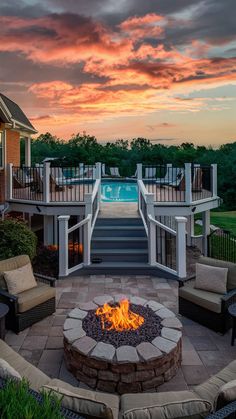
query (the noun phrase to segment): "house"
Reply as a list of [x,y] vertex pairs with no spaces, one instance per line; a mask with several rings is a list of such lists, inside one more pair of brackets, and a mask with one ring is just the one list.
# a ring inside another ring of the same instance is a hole
[[[75,167],[63,167],[53,163],[52,158],[46,158],[42,164],[31,165],[31,136],[37,132],[19,106],[3,95],[0,95],[0,148],[1,152],[0,187],[0,202],[6,202],[7,211],[21,213],[32,228],[36,219],[39,224],[45,246],[59,246],[59,273],[62,277],[77,271],[88,273],[125,273],[163,275],[163,274],[186,277],[186,246],[197,245],[203,254],[207,255],[208,237],[210,233],[210,210],[218,207],[220,202],[217,192],[217,165],[201,166],[197,164],[186,163],[181,167],[173,167],[171,163],[164,166],[157,165],[151,166],[137,164],[137,179],[131,179],[136,185],[138,194],[137,217],[133,220],[115,215],[108,220],[100,218],[102,177],[101,162],[92,167],[79,162]],[[202,234],[195,237],[194,228],[194,216],[201,213],[203,225]],[[23,137],[25,141],[25,157],[24,166],[20,165],[20,141]],[[119,179],[125,183],[127,179]]]
[[6,183],[7,167],[8,163],[12,163],[15,166],[20,166],[20,140],[25,139],[25,166],[31,166],[31,136],[37,132],[27,117],[18,105],[10,99],[1,93],[0,94],[0,204],[4,204],[6,196]]

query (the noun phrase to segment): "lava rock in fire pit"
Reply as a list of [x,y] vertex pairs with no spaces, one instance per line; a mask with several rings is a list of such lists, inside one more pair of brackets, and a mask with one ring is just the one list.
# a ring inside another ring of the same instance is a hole
[[136,346],[144,341],[151,342],[155,337],[160,335],[162,327],[161,323],[162,319],[158,317],[158,316],[151,308],[138,305],[134,304],[130,304],[130,310],[135,313],[144,318],[144,323],[135,330],[126,330],[120,331],[103,329],[101,319],[96,315],[96,311],[89,311],[87,315],[83,320],[83,328],[86,332],[87,336],[89,336],[94,339],[98,342],[110,343],[116,348],[126,345]]

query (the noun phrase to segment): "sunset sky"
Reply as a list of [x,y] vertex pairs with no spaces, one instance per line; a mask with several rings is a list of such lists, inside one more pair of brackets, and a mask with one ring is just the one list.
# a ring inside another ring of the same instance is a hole
[[14,100],[21,106],[39,133],[48,131],[62,138],[68,139],[74,133],[85,131],[103,141],[141,136],[169,144],[176,144],[186,141],[192,141],[196,144],[216,145],[230,141],[236,141],[236,0],[40,0],[0,0],[0,91]]

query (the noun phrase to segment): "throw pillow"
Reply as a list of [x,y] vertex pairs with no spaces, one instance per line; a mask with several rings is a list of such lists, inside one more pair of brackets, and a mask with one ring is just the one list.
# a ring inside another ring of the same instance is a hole
[[203,265],[197,262],[196,267],[196,275],[195,288],[220,294],[225,294],[227,291],[227,280],[228,268],[221,268],[213,266]]
[[15,270],[9,271],[4,272],[4,278],[6,282],[8,290],[10,294],[16,295],[22,292],[33,288],[37,286],[37,283],[33,274],[31,263],[28,263],[28,264]]
[[233,380],[223,385],[220,389],[217,397],[216,406],[217,410],[220,409],[229,403],[235,401],[236,399],[236,380]]

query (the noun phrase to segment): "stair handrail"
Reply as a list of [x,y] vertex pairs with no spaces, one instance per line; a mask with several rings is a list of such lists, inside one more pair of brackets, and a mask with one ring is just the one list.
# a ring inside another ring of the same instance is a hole
[[175,236],[177,235],[177,232],[169,227],[153,218],[153,216],[149,214],[148,213],[148,218],[151,222],[155,224],[164,230],[170,233]]

